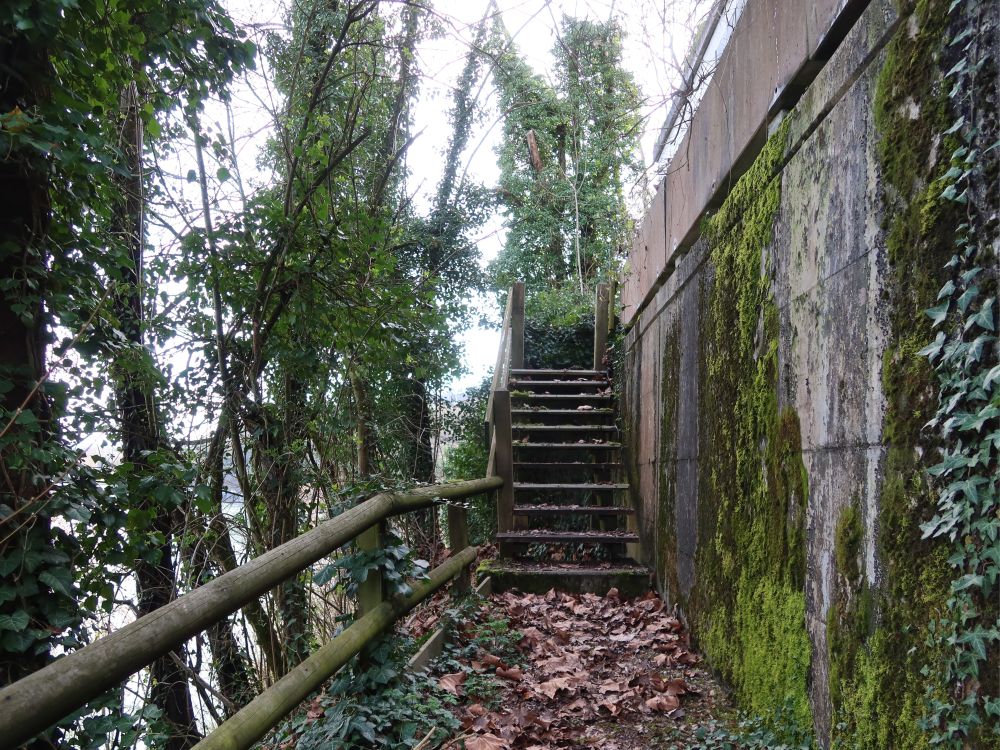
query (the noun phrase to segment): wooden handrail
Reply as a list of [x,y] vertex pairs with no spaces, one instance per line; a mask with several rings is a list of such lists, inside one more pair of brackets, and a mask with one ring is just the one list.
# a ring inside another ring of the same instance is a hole
[[494,432],[494,401],[496,392],[508,390],[510,370],[524,367],[524,317],[525,287],[524,282],[516,282],[509,291],[501,333],[501,338],[486,408],[484,431],[484,439],[489,452],[487,476],[494,476],[496,442]]
[[595,297],[595,319],[593,357],[593,371],[605,369],[603,361],[606,354],[611,318],[611,289],[607,283],[599,283],[596,288]]
[[194,750],[245,750],[250,747],[336,672],[389,625],[459,574],[475,561],[478,549],[474,547],[467,547],[430,572],[427,579],[414,584],[412,593],[404,599],[385,601],[358,619],[335,638],[323,646],[244,707],[195,746]]
[[509,292],[498,353],[485,416],[485,435],[488,451],[487,476],[500,479],[496,505],[498,532],[510,531],[513,524],[513,466],[511,428],[511,405],[509,389],[510,371],[524,367],[525,289],[524,282],[516,282]]
[[465,498],[500,488],[504,482],[498,477],[423,487],[403,493],[380,493],[292,540],[203,585],[76,652],[54,660],[51,664],[0,690],[0,737],[7,746],[17,747],[190,638],[342,546],[362,532],[392,516],[429,507],[440,500]]

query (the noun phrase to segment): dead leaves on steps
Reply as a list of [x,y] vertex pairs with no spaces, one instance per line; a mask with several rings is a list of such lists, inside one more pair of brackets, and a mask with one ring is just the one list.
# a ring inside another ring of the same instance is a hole
[[[689,650],[688,636],[680,621],[665,610],[663,602],[653,595],[623,602],[614,588],[607,596],[572,595],[551,591],[544,595],[525,595],[509,592],[493,597],[492,604],[479,612],[479,622],[504,616],[524,636],[519,645],[522,664],[508,664],[495,655],[481,651],[468,663],[468,670],[442,675],[439,682],[442,688],[460,697],[466,695],[463,686],[470,675],[496,675],[504,691],[492,709],[471,700],[457,709],[465,733],[444,746],[452,750],[537,750],[596,747],[609,750],[643,747],[619,736],[618,727],[631,724],[643,733],[642,725],[654,718],[669,721],[683,719],[685,703],[701,693],[692,683],[703,683],[705,673],[695,667],[701,659]],[[461,635],[468,642],[475,633],[474,623]],[[609,727],[614,727],[615,740],[609,737]]]

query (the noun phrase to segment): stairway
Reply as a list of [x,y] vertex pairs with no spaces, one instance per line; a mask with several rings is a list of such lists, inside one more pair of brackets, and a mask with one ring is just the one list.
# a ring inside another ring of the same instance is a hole
[[621,444],[615,418],[611,383],[605,370],[546,370],[511,369],[509,377],[513,479],[513,529],[496,534],[502,557],[489,569],[496,589],[516,588],[529,593],[543,593],[553,587],[568,592],[604,594],[616,587],[622,596],[638,596],[650,589],[650,572],[627,557],[627,544],[638,544],[639,536],[626,528],[633,511],[628,501],[628,484],[621,482]]

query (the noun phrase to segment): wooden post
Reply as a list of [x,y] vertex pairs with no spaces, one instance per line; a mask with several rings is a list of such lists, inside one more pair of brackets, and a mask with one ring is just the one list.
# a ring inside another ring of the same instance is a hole
[[[498,390],[494,395],[495,452],[495,475],[503,480],[503,485],[497,490],[497,528],[500,533],[512,531],[513,525],[513,508],[514,502],[513,479],[513,453],[512,442],[510,394],[508,390]],[[503,556],[505,545],[500,545],[501,552]]]
[[[358,617],[368,614],[380,605],[384,599],[384,584],[382,575],[380,570],[369,570],[366,580],[358,586]],[[384,523],[377,523],[357,536],[357,548],[359,552],[372,552],[381,548]]]
[[615,330],[616,320],[618,316],[618,277],[611,276],[611,281],[608,285],[608,332]]
[[604,370],[603,360],[607,350],[607,346],[609,327],[609,289],[607,283],[601,283],[597,285],[595,304],[595,319],[593,361],[593,370]]
[[399,493],[382,493],[326,521],[300,536],[207,583],[77,651],[64,656],[15,683],[0,688],[0,734],[7,746],[17,747],[169,651],[341,546],[386,517],[433,506],[440,499],[463,498],[502,487],[501,477],[490,477],[471,481],[430,486]]
[[525,304],[525,287],[524,282],[516,282],[511,289],[512,304],[511,313],[510,369],[520,369],[524,367],[524,330],[525,318],[524,314]]
[[[449,535],[449,545],[452,556],[457,554],[469,546],[468,513],[465,507],[450,503],[447,507],[447,516]],[[456,592],[467,593],[471,588],[471,577],[468,568],[463,568],[456,579],[452,589]]]
[[384,602],[366,615],[361,617],[225,722],[195,746],[194,750],[244,750],[250,748],[283,718],[325,682],[395,620],[408,612],[454,577],[459,570],[466,568],[475,561],[478,550],[470,547],[458,553],[430,572],[428,578],[414,583],[412,594],[404,599]]

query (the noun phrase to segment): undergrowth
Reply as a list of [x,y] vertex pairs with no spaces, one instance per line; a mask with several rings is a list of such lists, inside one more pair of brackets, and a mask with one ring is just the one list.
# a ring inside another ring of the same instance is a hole
[[389,635],[378,641],[353,660],[308,706],[283,725],[274,738],[274,746],[281,747],[292,741],[296,750],[369,750],[373,748],[413,748],[430,737],[433,746],[450,736],[459,726],[449,709],[458,699],[440,688],[434,678],[405,671],[406,662],[414,650],[413,639],[398,635]]

